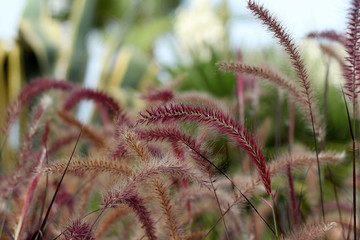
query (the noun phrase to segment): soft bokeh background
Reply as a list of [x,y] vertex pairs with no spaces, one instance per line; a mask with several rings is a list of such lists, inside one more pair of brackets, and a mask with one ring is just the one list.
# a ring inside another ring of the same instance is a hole
[[[271,37],[259,23],[251,16],[246,8],[246,1],[228,0],[145,1],[100,1],[92,0],[88,1],[74,0],[16,0],[6,1],[5,6],[0,11],[0,41],[5,42],[7,51],[14,47],[14,41],[22,37],[30,46],[39,45],[44,41],[53,47],[62,47],[63,51],[77,51],[84,55],[89,55],[85,61],[95,73],[92,58],[100,59],[104,57],[107,45],[111,45],[111,41],[116,42],[120,47],[130,46],[145,54],[158,65],[174,65],[178,64],[179,59],[189,61],[182,50],[186,48],[199,50],[199,45],[227,45],[231,50],[242,49],[257,49],[274,43]],[[304,37],[308,32],[321,30],[332,29],[342,32],[345,28],[345,15],[350,1],[334,0],[311,0],[297,1],[275,0],[262,0],[261,2],[275,13],[289,29],[293,36],[298,40]],[[66,76],[67,66],[58,66],[50,71],[51,75],[61,78]],[[74,74],[77,82],[86,79],[83,73]],[[80,49],[75,48],[71,42],[76,39],[79,43]],[[200,53],[200,57],[204,57],[204,53]],[[116,37],[118,40],[109,40]],[[76,26],[81,22],[82,26]],[[72,36],[77,34],[81,36]]]
[[[246,1],[236,0],[179,0],[167,1],[149,0],[145,1],[111,0],[14,0],[4,2],[0,11],[0,81],[0,124],[5,121],[6,106],[14,99],[24,84],[38,77],[47,77],[72,81],[89,87],[101,89],[117,99],[124,107],[141,108],[143,103],[138,97],[138,93],[146,91],[156,86],[170,83],[175,79],[181,79],[177,90],[194,90],[206,92],[221,98],[229,98],[235,96],[235,75],[221,73],[215,66],[216,62],[224,60],[237,60],[240,53],[243,61],[253,64],[269,64],[288,75],[292,76],[291,68],[287,59],[271,35],[246,8]],[[275,0],[261,0],[262,3],[281,19],[300,46],[312,79],[321,94],[324,76],[328,62],[321,52],[316,41],[304,39],[308,32],[333,29],[343,33],[346,25],[346,12],[350,1],[336,0],[309,0],[297,1]],[[78,111],[78,117],[83,121],[91,121],[93,105],[84,101]],[[260,108],[259,116],[267,116],[274,111],[276,92]],[[338,64],[331,64],[329,79],[335,88],[339,86],[341,75]],[[16,148],[21,130],[21,123],[16,125],[10,137],[9,142]],[[338,45],[333,43],[333,47],[343,53]],[[335,103],[331,107],[336,108],[340,106]],[[341,120],[331,119],[336,124]]]

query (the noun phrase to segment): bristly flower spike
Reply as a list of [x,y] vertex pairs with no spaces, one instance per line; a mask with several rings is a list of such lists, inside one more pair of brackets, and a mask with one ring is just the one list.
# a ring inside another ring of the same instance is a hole
[[346,84],[344,85],[344,89],[343,94],[346,94],[352,103],[353,111],[353,124],[351,122],[347,105],[346,100],[345,102],[346,110],[349,124],[349,128],[352,139],[352,158],[353,192],[353,213],[354,225],[353,229],[354,239],[357,239],[357,214],[356,183],[356,154],[356,121],[355,121],[357,114],[357,99],[359,91],[360,79],[359,72],[360,74],[360,53],[359,49],[360,31],[360,0],[351,0],[351,7],[348,14],[349,18],[346,43],[345,48],[348,55],[346,58],[347,63],[345,67],[345,72],[344,76],[346,80]]
[[312,123],[314,117],[315,120],[314,125],[317,136],[320,141],[324,139],[325,135],[322,126],[319,126],[319,122],[315,116],[319,115],[316,111],[316,109],[312,109],[314,114],[309,114],[309,106],[307,98],[303,96],[303,91],[294,84],[286,77],[281,74],[276,72],[270,68],[266,66],[263,67],[259,66],[253,66],[242,63],[220,62],[216,64],[221,70],[234,72],[237,73],[243,73],[254,76],[258,77],[271,83],[278,87],[278,88],[286,91],[289,97],[294,99],[304,116],[309,122],[312,128]]
[[75,220],[68,226],[67,227],[63,234],[66,240],[80,239],[85,240],[95,240],[94,235],[89,224],[81,221],[82,220],[76,219],[78,220]]
[[327,31],[313,32],[310,33],[306,36],[309,38],[324,39],[340,43],[341,44],[344,46],[346,46],[347,39],[346,41],[346,39],[342,33],[339,33],[333,30],[325,30]]
[[316,127],[316,126],[320,126],[318,117],[316,115],[315,107],[313,101],[313,95],[311,90],[310,83],[306,69],[302,59],[298,50],[293,40],[286,30],[276,18],[264,7],[250,0],[248,2],[248,7],[256,17],[262,21],[265,26],[267,26],[268,30],[273,33],[275,37],[279,42],[289,56],[291,63],[294,68],[299,81],[300,86],[302,90],[302,96],[308,107],[307,112],[311,120],[312,126],[314,146],[315,148],[317,160],[317,166],[321,201],[322,217],[325,222],[325,215],[322,190],[322,184],[320,166],[319,160],[318,156],[319,152],[317,145],[317,138],[319,135],[322,136],[321,132],[323,132],[320,127],[320,133]]
[[[192,158],[196,161],[195,163],[202,169],[211,176],[213,176],[215,172],[213,170],[211,164],[208,163],[204,157],[208,155],[207,151],[201,149],[201,145],[196,139],[192,137],[181,132],[176,125],[171,125],[167,126],[164,126],[141,130],[138,133],[141,139],[145,139],[149,141],[157,140],[161,141],[166,140],[173,144],[173,150],[176,155],[179,147],[182,147],[177,144],[182,144],[191,149],[191,154]],[[181,150],[179,154],[184,154]]]
[[108,112],[114,116],[115,118],[121,111],[121,109],[117,102],[111,97],[101,91],[92,89],[84,88],[80,88],[73,91],[66,100],[63,106],[63,109],[68,111],[75,107],[76,104],[82,100],[93,100],[93,101],[102,105],[107,108]]
[[[318,122],[318,120],[314,114],[313,109],[315,108],[312,102],[312,98],[313,98],[307,72],[304,65],[303,60],[300,55],[298,50],[293,41],[291,37],[286,30],[276,18],[272,16],[270,12],[262,6],[259,5],[250,0],[248,3],[248,7],[256,17],[262,20],[263,24],[267,26],[270,31],[274,34],[275,38],[277,38],[280,44],[284,48],[286,52],[289,56],[292,64],[296,72],[302,91],[303,98],[306,102],[308,106],[308,115],[312,117],[314,123]],[[318,123],[314,125],[319,125]]]
[[158,101],[167,102],[173,99],[174,98],[174,94],[172,90],[168,89],[159,89],[161,90],[150,91],[149,93],[141,95],[140,97],[143,99],[150,101]]
[[352,0],[351,5],[349,12],[349,19],[347,33],[346,43],[345,48],[348,55],[346,58],[347,64],[345,68],[345,72],[344,76],[346,80],[345,89],[345,93],[354,104],[357,97],[358,91],[359,93],[358,87],[360,83],[360,78],[359,74],[360,70],[360,66],[359,62],[360,58],[359,44],[360,36],[360,15],[359,11],[360,7],[360,0]]
[[190,121],[199,123],[215,129],[219,132],[227,134],[237,145],[246,151],[256,166],[259,174],[261,177],[268,195],[271,195],[271,181],[268,167],[266,166],[265,159],[261,151],[254,138],[245,130],[243,126],[236,122],[232,117],[221,110],[216,108],[211,108],[207,106],[202,106],[186,104],[167,104],[146,110],[146,113],[140,113],[142,118],[137,122],[138,124],[145,123],[165,122],[184,121]]
[[4,127],[5,132],[7,132],[14,122],[16,118],[20,113],[21,108],[25,106],[32,98],[42,93],[47,90],[55,89],[65,91],[69,91],[75,87],[75,85],[69,82],[60,80],[44,79],[40,79],[31,82],[21,91],[18,97],[15,101],[11,103],[7,111],[7,120]]

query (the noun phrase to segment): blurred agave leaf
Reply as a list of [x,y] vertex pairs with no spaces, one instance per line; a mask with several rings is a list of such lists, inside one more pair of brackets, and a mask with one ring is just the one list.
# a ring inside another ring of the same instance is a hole
[[125,106],[138,108],[142,104],[134,96],[138,90],[154,81],[158,69],[148,60],[144,54],[134,48],[124,47],[117,52],[112,61],[105,61],[108,62],[113,62],[112,66],[107,74],[108,77],[104,77],[100,83],[100,87],[120,101]]
[[6,114],[6,109],[8,102],[8,97],[7,86],[5,76],[5,68],[4,70],[6,55],[4,45],[4,43],[0,43],[0,67],[1,65],[0,72],[0,123],[2,127],[5,120]]
[[[114,27],[107,32],[106,29],[100,29],[111,40],[106,42],[106,48],[108,53],[105,59],[103,67],[105,74],[109,69],[109,64],[115,52],[125,43],[138,47],[150,54],[153,43],[157,36],[171,27],[171,23],[165,16],[178,5],[174,3],[159,7],[159,3],[152,1],[144,3],[140,1],[101,1],[91,0],[87,1],[79,0],[74,0],[71,5],[69,16],[69,23],[65,24],[51,17],[49,11],[43,4],[35,0],[30,0],[26,8],[22,24],[21,31],[23,38],[33,51],[40,66],[39,75],[51,75],[57,78],[71,79],[72,81],[81,82],[84,77],[87,60],[87,53],[85,43],[85,38],[92,29],[94,29],[94,24],[108,26],[111,19],[117,28],[114,32]],[[113,11],[118,8],[122,11]],[[100,21],[103,15],[103,22]]]
[[90,31],[93,22],[92,20],[94,15],[96,4],[96,0],[75,0],[72,5],[70,17],[70,21],[72,24],[72,42],[70,50],[70,58],[68,70],[67,77],[77,82],[81,81],[84,77],[85,68],[87,60],[87,53],[85,43],[85,38],[86,34]]
[[126,35],[125,43],[131,44],[135,45],[149,53],[152,48],[153,44],[157,37],[162,33],[168,30],[170,30],[171,26],[171,23],[168,17],[162,17],[160,18],[153,19],[147,22],[143,22],[135,26],[129,31],[127,37]]
[[147,88],[152,85],[153,85],[154,81],[157,80],[157,75],[159,71],[159,69],[158,65],[153,62],[150,62],[147,66],[146,72],[144,74],[140,80],[136,88],[143,92],[144,91],[146,91],[146,87]]
[[11,50],[8,55],[8,74],[7,79],[8,89],[8,93],[9,101],[10,101],[14,100],[17,96],[21,89],[22,84],[23,74],[21,70],[22,69],[21,64],[21,57],[20,48],[16,43]]
[[23,17],[27,18],[28,19],[37,19],[41,17],[46,11],[44,11],[46,6],[44,5],[42,1],[34,0],[28,0],[26,6],[24,10]]
[[[0,105],[1,103],[0,114],[1,126],[4,126],[6,119],[6,112],[7,104],[16,98],[20,91],[24,81],[24,74],[22,71],[21,61],[22,63],[21,55],[21,51],[20,47],[16,42],[12,43],[6,43],[2,42],[0,45],[0,63],[2,67],[0,71]],[[0,141],[1,147],[1,160],[2,170],[6,172],[10,170],[13,165],[14,160],[12,152],[8,145],[3,142],[8,138],[1,133]],[[19,139],[16,139],[19,134],[14,134],[14,139],[16,145]],[[24,124],[24,118],[21,118],[20,123],[23,130]]]
[[[25,66],[27,75],[27,78],[36,77],[46,75],[52,75],[58,53],[60,36],[61,36],[61,27],[60,23],[52,18],[43,4],[39,1],[33,0],[28,0],[20,25],[20,34],[19,38],[25,49],[24,59],[26,64]],[[34,54],[38,66],[32,61],[28,60],[28,56]]]
[[151,64],[151,61],[147,58],[145,54],[138,50],[134,48],[130,48],[132,52],[132,56],[130,60],[128,68],[125,74],[123,83],[122,83],[121,87],[130,87],[134,89],[138,89],[143,83],[141,82],[143,81],[148,69]]
[[135,1],[107,0],[109,1],[97,1],[96,12],[96,22],[95,20],[96,27],[104,27],[110,19],[111,20],[118,19],[118,20],[131,17],[132,14],[133,16],[133,10],[135,5],[136,5]]
[[[125,74],[129,64],[132,53],[126,49],[121,49],[113,58],[113,65],[107,69],[108,71],[105,75],[101,80],[99,87],[119,101],[121,104],[125,104],[124,92],[120,91],[119,87],[124,79]],[[107,59],[105,59],[106,66],[110,65],[112,55],[108,54]]]
[[134,0],[136,1],[124,1],[110,0],[108,1],[98,1],[96,15],[96,23],[97,27],[102,27],[107,25],[105,23],[112,22],[117,24],[117,28],[122,30],[118,31],[117,38],[119,42],[138,47],[150,54],[156,37],[170,29],[172,24],[168,16],[180,3],[180,0],[160,2],[156,0],[142,1]]
[[[6,56],[5,47],[3,42],[0,42],[0,67],[1,65],[0,72],[0,126],[3,127],[6,119],[6,110],[8,103],[8,99],[7,82],[5,76],[5,66]],[[7,150],[7,146],[5,145],[5,141],[6,137],[3,133],[1,128],[0,131],[0,156],[1,168],[3,171],[6,167],[5,161],[8,157]]]
[[137,24],[141,24],[141,22],[146,22],[152,19],[166,16],[173,11],[174,11],[181,1],[179,0],[166,1],[150,0],[145,1],[135,0],[131,1],[121,0],[109,0],[105,1],[98,1],[96,9],[96,27],[103,27],[109,21],[114,21],[112,20],[127,22],[131,21]]
[[[38,71],[45,75],[50,75],[53,70],[53,67],[55,59],[56,52],[55,47],[56,47],[55,43],[50,41],[47,38],[48,34],[44,34],[44,30],[42,24],[50,22],[45,22],[41,21],[41,25],[31,21],[23,20],[20,27],[20,39],[23,40],[23,45],[28,45],[29,51],[35,55],[38,66]],[[33,68],[34,63],[24,60],[30,65],[25,66],[29,71]],[[60,35],[56,32],[56,27],[52,27],[51,30],[52,33],[51,36],[56,36]],[[36,73],[33,74],[36,75]]]
[[118,52],[118,53],[115,59],[114,68],[113,66],[114,72],[113,70],[108,80],[104,83],[107,89],[108,88],[114,88],[120,86],[124,78],[124,76],[128,67],[130,59],[132,54],[131,53],[128,49],[123,49]]
[[96,4],[96,0],[77,0],[73,1],[68,24],[64,24],[54,19],[50,15],[49,9],[40,1],[33,0],[29,0],[25,10],[21,26],[22,37],[31,47],[35,54],[40,66],[40,71],[39,75],[53,75],[58,78],[69,79],[79,82],[83,80],[87,57],[85,42],[86,35],[92,27],[92,22]]

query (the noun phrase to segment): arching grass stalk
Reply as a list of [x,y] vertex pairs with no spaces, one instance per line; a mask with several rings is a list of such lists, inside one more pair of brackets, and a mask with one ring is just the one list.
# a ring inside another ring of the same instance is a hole
[[313,97],[312,90],[307,71],[306,72],[305,66],[298,50],[290,35],[277,18],[272,15],[265,7],[258,4],[251,0],[248,0],[248,9],[250,9],[253,15],[262,21],[262,22],[274,36],[278,41],[288,55],[291,63],[296,73],[298,80],[299,85],[302,90],[301,94],[301,98],[307,107],[306,110],[311,123],[312,130],[313,134],[313,139],[317,162],[319,185],[320,195],[322,214],[322,219],[325,223],[325,215],[323,199],[323,195],[321,175],[319,159],[319,150],[317,144],[317,137],[322,140],[324,136],[324,131],[320,126],[318,116],[316,116],[316,110],[313,100],[312,102]]
[[[137,124],[147,124],[159,122],[164,123],[178,121],[189,121],[196,122],[215,129],[220,132],[229,136],[234,142],[238,146],[245,150],[248,154],[250,158],[255,164],[260,177],[269,196],[272,196],[271,181],[269,169],[265,162],[265,159],[258,145],[253,137],[247,132],[243,126],[238,123],[229,115],[224,112],[220,109],[212,108],[205,106],[201,107],[201,106],[185,104],[166,104],[147,109],[146,112],[140,113],[141,117],[137,122]],[[272,228],[257,210],[255,206],[250,201],[224,172],[213,163],[202,156],[209,164],[216,168],[216,170],[228,179],[232,184],[246,200],[259,216],[262,219],[275,236],[275,232]],[[196,149],[192,150],[198,154],[201,155]]]
[[[0,157],[2,153],[5,146],[5,145],[7,138],[7,134],[6,134],[1,144],[0,151]],[[1,157],[0,159],[2,159]]]
[[[275,232],[269,224],[260,214],[254,205],[250,201],[243,193],[227,175],[226,173],[219,168],[211,161],[207,158],[207,154],[200,149],[200,147],[193,138],[182,133],[172,126],[172,127],[167,126],[162,128],[157,128],[149,131],[145,131],[140,134],[142,137],[148,140],[162,140],[167,139],[171,141],[175,140],[180,142],[190,149],[195,153],[195,158],[200,165],[198,166],[204,165],[203,161],[214,168],[226,178],[232,184],[233,189],[237,189],[247,202],[272,232],[275,236]],[[220,207],[220,203],[219,203],[217,195],[211,180],[211,176],[214,174],[207,168],[209,167],[205,167],[209,172],[210,182],[213,188],[218,205],[220,210],[221,216],[219,219],[208,232],[205,237],[210,234],[210,233],[216,226],[219,221],[223,219],[224,227],[227,232],[227,227],[225,222],[223,218],[228,211],[234,206],[236,202],[229,208],[223,213]],[[197,158],[197,156],[201,158]]]
[[[345,94],[342,87],[342,92],[345,105],[346,112],[348,121],[349,129],[350,134],[352,139],[352,165],[353,183],[353,206],[354,226],[354,239],[357,239],[356,224],[356,145],[354,133],[354,129],[353,129],[349,111],[347,103],[345,98]],[[355,115],[354,118],[355,119]],[[355,120],[354,121],[355,124]]]
[[342,230],[342,234],[344,239],[348,239],[345,237],[345,233],[346,234],[344,225],[342,217],[342,213],[339,200],[338,194],[337,187],[334,180],[331,169],[330,169],[328,165],[327,168],[329,175],[330,181],[332,184],[334,192],[337,207],[340,223]]
[[[7,133],[4,137],[4,138],[0,146],[0,164],[3,160],[3,156],[2,158],[3,151],[5,147],[8,135]],[[2,169],[0,171],[1,172],[4,170]]]

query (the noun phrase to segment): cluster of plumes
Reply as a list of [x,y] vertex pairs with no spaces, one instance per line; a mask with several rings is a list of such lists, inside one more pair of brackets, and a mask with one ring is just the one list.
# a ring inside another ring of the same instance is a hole
[[321,50],[330,57],[335,59],[339,64],[342,70],[345,81],[344,88],[344,92],[348,97],[350,101],[356,105],[356,99],[358,94],[360,90],[358,89],[360,84],[359,71],[359,62],[360,54],[359,50],[360,30],[360,15],[359,11],[360,5],[360,1],[356,0],[352,0],[348,14],[348,20],[347,29],[346,33],[339,33],[333,30],[324,31],[320,32],[313,32],[307,35],[309,38],[313,38],[321,40],[328,40],[339,43],[344,47],[347,54],[345,60],[331,47],[327,45],[321,44],[320,45]]
[[245,130],[245,128],[238,123],[230,116],[219,109],[202,106],[186,104],[180,104],[172,104],[162,105],[158,107],[149,109],[145,113],[141,113],[142,120],[141,118],[138,123],[175,122],[180,120],[187,121],[196,122],[210,127],[221,133],[223,133],[230,137],[239,147],[245,150],[255,164],[262,179],[265,187],[268,194],[271,194],[271,181],[268,168],[267,168],[264,157],[254,138]]
[[218,68],[222,70],[246,74],[254,76],[269,82],[274,85],[279,89],[284,90],[293,101],[296,102],[304,117],[308,122],[311,126],[313,119],[314,121],[314,125],[317,136],[320,141],[324,140],[325,134],[324,126],[320,124],[318,117],[316,117],[320,115],[315,107],[312,107],[311,110],[313,114],[309,114],[310,112],[310,107],[308,98],[304,95],[302,90],[294,83],[280,73],[278,73],[266,66],[262,67],[258,66],[253,66],[242,63],[234,62],[222,62],[217,64]]
[[265,7],[250,0],[248,3],[248,7],[254,15],[262,21],[262,22],[275,37],[288,55],[297,77],[299,81],[290,81],[288,77],[285,77],[267,67],[252,66],[241,63],[219,63],[218,66],[221,69],[238,73],[243,73],[257,77],[268,81],[280,89],[284,90],[297,102],[305,117],[307,119],[317,138],[321,142],[325,136],[325,127],[320,118],[320,115],[314,102],[312,90],[308,75],[302,58],[295,43],[287,31],[277,19]]
[[[21,143],[21,150],[13,175],[1,176],[0,189],[1,214],[6,215],[6,222],[2,222],[4,233],[16,239],[28,239],[40,232],[45,239],[58,236],[68,239],[105,239],[113,226],[120,239],[173,239],[203,239],[217,230],[217,238],[232,239],[239,235],[243,239],[250,239],[265,223],[269,228],[263,235],[258,233],[258,237],[270,235],[271,225],[266,221],[271,204],[253,204],[253,198],[276,200],[276,193],[289,188],[278,183],[274,192],[273,180],[287,174],[290,184],[290,196],[296,221],[294,232],[284,230],[282,239],[316,239],[323,236],[331,229],[335,227],[334,223],[306,224],[301,228],[298,224],[301,209],[297,208],[295,183],[291,170],[304,169],[317,163],[337,163],[344,159],[344,154],[332,152],[314,153],[304,151],[280,156],[273,159],[265,159],[263,148],[253,134],[237,121],[233,113],[213,97],[191,93],[176,94],[169,88],[154,90],[140,96],[148,106],[139,113],[124,110],[116,100],[102,91],[84,88],[65,81],[42,79],[29,83],[9,107],[7,121],[3,129],[6,136],[23,108],[36,102],[35,98],[50,90],[60,90],[60,95],[54,95],[55,100],[45,100],[36,105],[30,118],[28,132]],[[276,19],[263,7],[249,0],[248,7],[274,34],[290,57],[299,81],[294,82],[267,67],[250,66],[242,63],[218,63],[221,69],[248,74],[268,80],[287,92],[299,105],[306,118],[312,123],[316,135],[321,139],[324,135],[313,99],[310,84],[302,59],[290,36]],[[229,158],[245,160],[245,154],[252,164],[251,170],[245,173],[241,167],[231,177],[220,165],[221,154],[215,154],[214,139],[222,139],[226,137],[226,148],[233,150]],[[349,53],[348,64],[342,64],[350,77],[350,71],[357,72],[357,33],[359,1],[353,1],[348,39],[345,44]],[[103,124],[85,124],[76,119],[74,111],[81,100],[90,100],[96,103],[96,110]],[[343,42],[339,35],[332,32],[324,32],[310,36]],[[212,228],[204,229],[203,215],[208,218],[209,214],[217,217]],[[88,152],[68,157],[78,144]],[[353,82],[345,85],[354,98],[357,86]],[[97,211],[88,207],[98,200],[99,194],[103,194]],[[238,211],[239,204],[251,206],[250,210]],[[327,55],[337,56],[324,46]],[[61,176],[62,185],[57,185],[57,176]],[[261,219],[255,214],[264,215],[261,222],[252,219]],[[55,192],[53,199],[49,199],[49,193]]]
[[354,105],[356,108],[356,99],[358,94],[360,90],[358,89],[360,84],[359,65],[360,51],[359,53],[360,27],[360,15],[359,11],[360,5],[360,1],[356,0],[352,0],[350,6],[348,17],[347,30],[345,34],[330,30],[318,32],[313,32],[308,34],[307,38],[314,38],[320,40],[326,40],[339,43],[343,46],[347,54],[345,61],[333,47],[326,44],[321,43],[320,48],[323,53],[336,60],[339,64],[341,68],[343,75],[345,79],[344,88],[344,92],[348,97],[349,99]]
[[[5,126],[3,126],[3,131],[6,133],[13,124],[20,113],[20,111],[25,105],[29,103],[30,100],[45,91],[51,89],[55,89],[65,91],[70,91],[74,86],[73,84],[65,81],[54,81],[50,79],[41,79],[37,81],[34,81],[27,86],[27,90],[21,92],[16,101],[12,102],[8,108],[7,113],[7,121],[5,122]],[[41,84],[38,82],[41,81]]]
[[[359,49],[360,31],[360,0],[352,0],[348,14],[348,23],[347,27],[346,38],[336,40],[338,34],[334,33],[331,34],[333,38],[331,39],[340,42],[344,47],[347,54],[344,61],[333,51],[328,47],[321,46],[322,51],[329,56],[337,60],[342,69],[345,80],[345,84],[343,84],[343,94],[346,94],[351,104],[354,119],[358,118],[359,105],[358,102],[358,97],[360,82],[360,53]],[[352,149],[353,153],[352,158],[352,193],[353,197],[352,201],[353,205],[352,207],[353,211],[353,233],[354,239],[357,239],[357,210],[357,194],[356,177],[357,179],[356,167],[356,133],[355,128],[356,120],[351,123],[349,109],[346,102],[346,111],[349,123],[349,129],[352,140]],[[328,34],[323,34],[323,37],[330,39],[329,38]]]
[[[284,89],[298,104],[310,124],[313,135],[313,141],[316,154],[319,185],[321,199],[322,215],[324,220],[325,218],[322,188],[322,181],[319,157],[318,141],[323,142],[325,135],[325,127],[321,120],[314,101],[313,94],[308,74],[306,70],[304,62],[295,43],[286,29],[277,18],[272,15],[268,9],[261,5],[256,3],[252,0],[248,0],[247,6],[254,16],[258,18],[268,29],[278,41],[280,45],[285,51],[289,57],[292,66],[295,71],[298,80],[295,85],[289,81],[284,77],[266,68],[249,66],[244,64],[220,63],[219,67],[224,69],[233,71],[237,73],[243,73],[266,79],[273,83],[280,89]],[[292,183],[290,183],[290,188],[293,188]],[[290,170],[288,174],[292,174]]]
[[[104,238],[111,225],[121,226],[118,235],[126,240],[130,236],[141,238],[143,233],[149,239],[195,239],[206,236],[211,229],[203,229],[200,224],[195,232],[189,232],[187,226],[195,224],[195,219],[203,215],[210,209],[217,209],[218,221],[223,222],[226,235],[235,235],[252,228],[242,226],[247,214],[239,213],[236,209],[237,204],[250,204],[249,198],[255,194],[272,194],[271,178],[280,176],[290,163],[295,169],[313,164],[317,160],[312,153],[279,157],[268,164],[257,141],[226,109],[213,98],[205,95],[197,96],[193,94],[177,94],[169,90],[164,90],[167,97],[154,98],[152,93],[144,94],[149,106],[138,115],[125,112],[115,100],[104,92],[84,88],[61,81],[39,80],[33,82],[23,90],[19,97],[17,106],[27,106],[25,100],[29,102],[42,92],[53,89],[64,90],[61,86],[71,86],[60,96],[63,101],[49,100],[49,94],[35,107],[29,125],[29,132],[25,137],[16,171],[13,175],[3,177],[0,185],[1,197],[7,208],[15,207],[22,210],[4,224],[10,235],[13,227],[17,239],[30,237],[43,229],[31,223],[35,221],[41,222],[45,218],[40,214],[47,211],[46,192],[53,192],[57,186],[55,179],[66,171],[66,176],[70,181],[65,180],[54,200],[55,207],[49,211],[50,216],[58,216],[47,223],[50,227],[43,233],[45,237],[55,236],[59,234],[66,239],[87,239]],[[255,167],[255,173],[249,180],[238,182],[229,177],[217,163],[218,155],[214,154],[210,147],[214,135],[227,137],[234,147],[247,153]],[[99,112],[104,108],[108,113],[110,118],[99,117],[104,121],[103,127],[84,124],[75,118],[73,108],[82,100],[92,100],[100,105]],[[69,154],[79,135],[73,131],[82,133],[78,144],[87,144],[89,151],[87,155],[63,159],[64,154]],[[100,210],[87,216],[86,206],[96,192],[103,194]],[[339,162],[344,156],[325,152],[320,158],[321,162]],[[132,216],[132,231],[126,231],[128,216]],[[192,135],[183,123],[191,123]],[[45,184],[46,175],[51,179],[52,184]],[[41,133],[41,140],[38,144],[35,137]],[[68,219],[77,219],[67,224]],[[66,224],[66,229],[57,229]],[[42,206],[38,209],[30,206]]]

